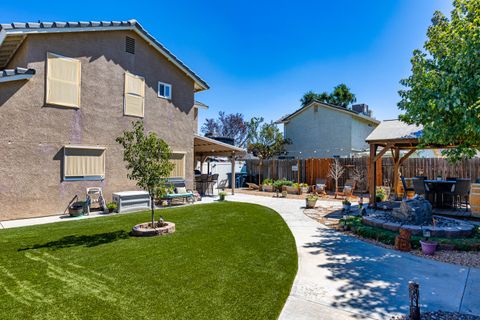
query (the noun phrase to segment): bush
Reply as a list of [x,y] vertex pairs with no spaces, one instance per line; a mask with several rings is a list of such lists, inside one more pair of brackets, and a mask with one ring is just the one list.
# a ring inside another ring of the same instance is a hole
[[274,184],[274,180],[269,178],[265,178],[267,179],[264,179],[262,184],[265,185],[269,186]]
[[276,181],[275,180],[274,184],[273,184],[276,189],[281,191],[282,187],[285,186],[293,186],[293,182],[285,179],[281,179]]
[[117,210],[117,203],[115,202],[111,202],[107,203],[107,209],[112,212],[113,211]]

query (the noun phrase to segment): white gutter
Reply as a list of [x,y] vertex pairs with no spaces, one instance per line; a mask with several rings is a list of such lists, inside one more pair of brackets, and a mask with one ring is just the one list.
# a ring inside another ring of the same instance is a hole
[[17,74],[19,75],[6,76],[0,77],[0,83],[14,81],[28,79],[30,79],[35,74]]

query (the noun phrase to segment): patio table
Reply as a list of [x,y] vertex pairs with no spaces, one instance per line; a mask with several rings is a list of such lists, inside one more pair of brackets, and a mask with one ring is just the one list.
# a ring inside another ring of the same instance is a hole
[[[443,196],[445,193],[449,193],[453,192],[456,181],[454,180],[439,180],[433,179],[435,180],[424,180],[425,184],[427,184],[430,191],[434,196],[434,202],[435,207],[440,208],[441,208],[445,207],[445,203],[443,201]],[[448,205],[453,206],[453,202]]]

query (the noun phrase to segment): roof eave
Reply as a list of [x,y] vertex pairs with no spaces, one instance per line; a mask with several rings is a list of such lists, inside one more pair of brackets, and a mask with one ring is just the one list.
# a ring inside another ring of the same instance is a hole
[[97,26],[93,27],[89,26],[85,27],[72,27],[38,28],[24,28],[6,29],[4,28],[0,29],[0,46],[7,35],[27,34],[52,33],[65,33],[105,31],[117,31],[128,30],[136,32],[137,34],[151,45],[158,51],[162,53],[167,59],[181,70],[194,81],[194,92],[198,92],[210,89],[208,84],[171,53],[152,36],[135,20],[130,20],[131,25],[123,26]]

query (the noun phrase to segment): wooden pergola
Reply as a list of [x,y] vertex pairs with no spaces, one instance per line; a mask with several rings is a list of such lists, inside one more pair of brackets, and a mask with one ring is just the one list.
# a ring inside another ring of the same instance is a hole
[[245,156],[246,150],[235,146],[206,137],[195,135],[194,138],[194,154],[195,158],[199,159],[202,167],[203,167],[203,163],[207,158],[211,156],[226,157],[230,158],[231,162],[232,178],[232,187],[231,191],[233,195],[235,191],[235,162],[238,157]]
[[382,122],[366,139],[370,147],[370,152],[368,168],[368,184],[371,204],[375,204],[377,181],[376,177],[377,173],[377,161],[381,159],[390,150],[394,165],[393,176],[393,192],[397,193],[397,189],[400,178],[400,167],[404,161],[410,157],[413,153],[419,149],[442,149],[454,147],[452,146],[433,145],[419,148],[419,139],[422,133],[422,127],[413,125],[409,125],[399,120],[388,120]]

